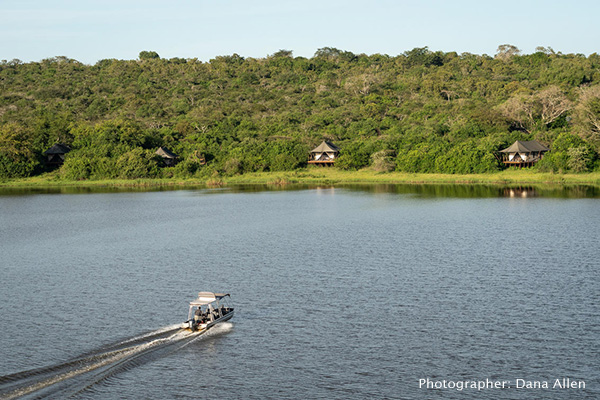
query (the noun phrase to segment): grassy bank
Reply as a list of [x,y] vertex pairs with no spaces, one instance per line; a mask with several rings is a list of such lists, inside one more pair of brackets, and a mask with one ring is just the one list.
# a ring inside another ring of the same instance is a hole
[[312,183],[317,184],[321,183],[334,184],[357,183],[405,183],[420,184],[424,183],[455,184],[549,184],[569,185],[576,184],[600,185],[600,173],[580,174],[561,174],[539,173],[528,170],[509,170],[491,174],[475,174],[465,175],[443,174],[413,174],[396,172],[386,173],[378,173],[368,169],[357,171],[344,171],[331,168],[315,168],[315,169],[287,172],[254,173],[225,178],[226,184],[259,184]]
[[0,182],[0,188],[42,188],[65,187],[110,187],[131,188],[213,186],[257,184],[279,185],[294,184],[360,184],[381,183],[392,184],[396,183],[415,184],[487,184],[510,185],[535,184],[570,185],[587,185],[600,186],[600,172],[584,174],[563,174],[541,173],[529,170],[508,170],[491,174],[451,175],[453,174],[412,174],[395,172],[387,173],[378,173],[368,169],[357,171],[344,171],[333,168],[310,168],[301,170],[286,172],[270,172],[252,173],[227,177],[217,176],[207,180],[193,179],[173,179],[95,180],[73,181],[59,179],[55,174],[47,174],[30,178]]

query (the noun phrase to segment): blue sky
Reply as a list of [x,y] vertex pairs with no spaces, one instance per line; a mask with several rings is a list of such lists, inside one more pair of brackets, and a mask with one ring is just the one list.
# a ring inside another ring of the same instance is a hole
[[0,59],[10,60],[16,58],[26,62],[57,56],[65,56],[89,64],[105,58],[136,59],[141,50],[154,50],[163,58],[180,57],[207,61],[216,56],[236,53],[246,57],[265,57],[281,49],[293,50],[295,56],[311,57],[319,47],[334,47],[356,53],[397,55],[414,48],[427,46],[432,50],[465,52],[494,55],[499,44],[513,44],[526,53],[533,53],[537,46],[547,46],[564,53],[600,53],[600,25],[596,20],[600,12],[600,0],[553,1],[509,0],[500,1],[472,0],[372,0],[368,1],[350,0],[178,0],[174,1],[138,0],[0,0]]

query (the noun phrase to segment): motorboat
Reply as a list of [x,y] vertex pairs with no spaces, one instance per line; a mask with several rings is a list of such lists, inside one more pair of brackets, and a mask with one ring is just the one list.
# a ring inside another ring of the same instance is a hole
[[188,320],[182,324],[182,328],[190,329],[192,331],[206,330],[217,324],[228,320],[232,318],[234,314],[234,309],[230,304],[230,294],[226,293],[199,292],[197,298],[189,303],[189,307]]

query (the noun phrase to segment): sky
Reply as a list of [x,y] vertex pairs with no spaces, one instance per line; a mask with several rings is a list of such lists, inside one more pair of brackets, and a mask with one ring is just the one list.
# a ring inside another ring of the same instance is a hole
[[90,65],[102,59],[137,59],[140,51],[155,51],[163,58],[195,58],[206,62],[217,56],[238,54],[244,57],[263,58],[282,49],[292,50],[294,56],[312,57],[319,48],[332,47],[355,53],[398,55],[417,47],[425,47],[437,51],[494,55],[501,44],[512,44],[526,54],[534,53],[537,46],[552,47],[556,52],[590,54],[600,52],[600,24],[596,21],[600,11],[600,0],[545,1],[529,0],[368,0],[161,0],[0,0],[0,60],[17,59],[28,62],[62,55]]

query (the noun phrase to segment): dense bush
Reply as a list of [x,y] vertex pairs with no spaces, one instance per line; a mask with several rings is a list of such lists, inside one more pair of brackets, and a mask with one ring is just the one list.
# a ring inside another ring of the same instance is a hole
[[537,168],[542,171],[561,172],[587,172],[593,170],[595,166],[598,157],[592,146],[578,136],[566,132],[559,135],[553,143],[553,148],[551,152],[547,153],[541,161],[537,164]]
[[152,151],[144,150],[140,148],[135,148],[120,156],[117,160],[116,167],[119,172],[119,178],[131,179],[140,178],[157,178],[160,172],[158,166],[162,160],[158,157]]
[[372,161],[371,162],[373,169],[378,172],[390,172],[395,169],[394,156],[394,150],[385,149],[387,150],[381,150],[372,154],[371,157]]
[[[262,59],[245,58],[236,54],[202,62],[195,59],[162,59],[155,51],[141,51],[138,60],[102,60],[90,66],[62,56],[30,63],[0,61],[0,179],[27,176],[45,171],[43,152],[55,143],[65,143],[72,148],[59,174],[67,179],[139,178],[146,177],[209,177],[257,171],[286,171],[306,166],[308,151],[326,138],[342,148],[336,166],[345,170],[371,167],[379,171],[466,173],[495,171],[504,167],[493,155],[516,140],[539,140],[553,148],[539,165],[539,170],[583,172],[596,168],[600,146],[600,57],[544,52],[524,55],[510,47],[500,48],[497,56],[433,52],[426,47],[413,49],[397,56],[356,54],[328,47],[319,49],[312,58],[294,57],[292,51],[282,50]],[[165,168],[153,155],[158,146],[166,146],[179,156],[179,165]]]
[[61,172],[64,178],[71,180],[82,180],[89,179],[92,175],[92,160],[84,156],[69,156],[61,168]]
[[39,160],[42,156],[40,153],[36,154],[31,132],[22,125],[15,123],[10,123],[0,126],[0,178],[9,178],[30,176],[41,167]]

